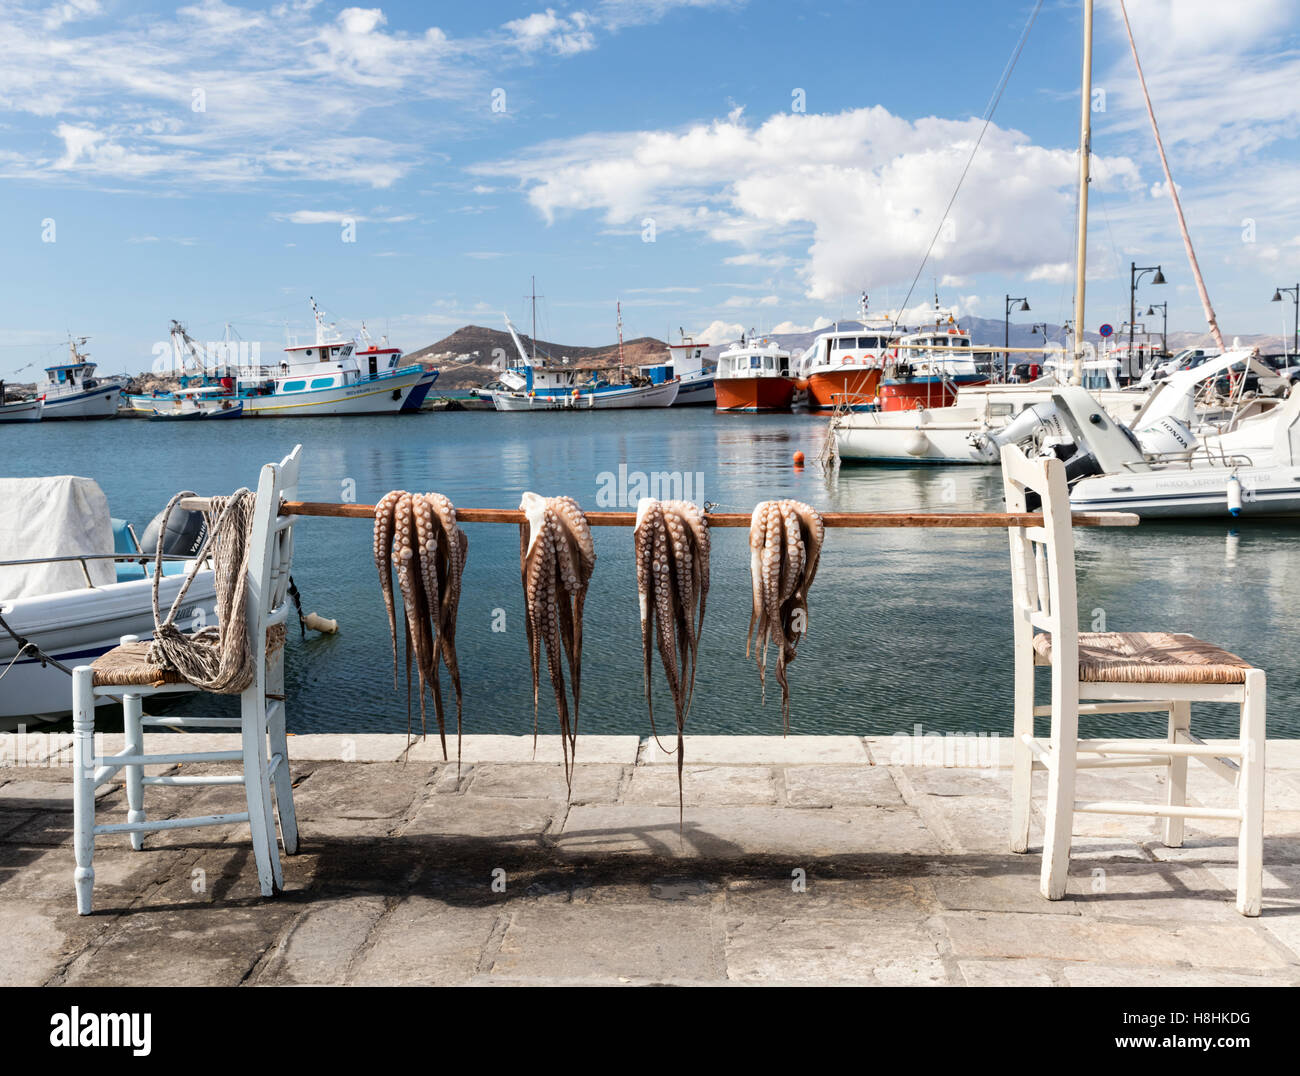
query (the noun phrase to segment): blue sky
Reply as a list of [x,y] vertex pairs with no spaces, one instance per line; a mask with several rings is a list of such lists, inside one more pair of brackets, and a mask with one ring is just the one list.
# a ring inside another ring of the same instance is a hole
[[[198,3],[180,6],[86,0],[28,5],[19,0],[0,15],[7,56],[0,78],[1,377],[57,357],[67,331],[92,337],[90,349],[105,371],[145,369],[173,317],[202,340],[219,338],[224,322],[273,351],[309,327],[310,294],[349,332],[362,321],[414,350],[469,322],[499,326],[501,309],[523,319],[530,273],[545,296],[538,334],[572,344],[610,342],[620,297],[627,336],[805,327],[852,312],[863,288],[880,311],[900,305],[967,156],[988,98],[1034,5],[1027,3],[814,3],[666,0],[477,4]],[[1274,287],[1300,278],[1300,153],[1300,12],[1283,0],[1130,0],[1135,33],[1211,295],[1226,333],[1281,332],[1292,308],[1268,302]],[[923,304],[936,277],[942,300],[965,314],[1001,318],[1004,292],[1029,295],[1035,320],[1069,317],[1081,4],[1047,0],[910,308]],[[1162,264],[1171,284],[1142,292],[1142,300],[1169,301],[1171,330],[1204,327],[1162,180],[1114,1],[1098,0],[1095,84],[1106,96],[1095,118],[1088,327],[1127,318],[1127,263]]]

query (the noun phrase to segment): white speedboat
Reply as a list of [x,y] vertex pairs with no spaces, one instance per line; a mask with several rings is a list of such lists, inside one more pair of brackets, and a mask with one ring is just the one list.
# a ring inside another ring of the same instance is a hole
[[125,386],[120,379],[95,377],[96,363],[89,361],[89,354],[78,350],[88,341],[87,337],[69,339],[69,358],[67,362],[45,368],[45,383],[36,391],[43,404],[41,420],[104,418],[114,418]]
[[[85,664],[117,645],[124,633],[148,639],[153,634],[152,582],[151,528],[139,544],[128,524],[110,518],[106,499],[96,483],[86,478],[62,476],[30,479],[0,479],[0,699],[0,731],[65,715],[70,709],[70,677],[62,668]],[[165,551],[164,575],[159,584],[161,608],[170,608],[202,539],[201,517],[180,517],[174,512],[169,536],[161,536]],[[185,631],[216,623],[213,573],[205,568],[198,572],[176,621]]]
[[1041,450],[1068,456],[1066,466],[1071,485],[1071,505],[1075,511],[1127,511],[1146,517],[1267,517],[1300,515],[1300,395],[1294,393],[1260,422],[1251,435],[1271,434],[1271,444],[1251,455],[1228,452],[1222,443],[1204,442],[1170,410],[1135,432],[1114,423],[1085,389],[1063,386],[1052,397],[1066,432],[1059,447],[1046,442]]

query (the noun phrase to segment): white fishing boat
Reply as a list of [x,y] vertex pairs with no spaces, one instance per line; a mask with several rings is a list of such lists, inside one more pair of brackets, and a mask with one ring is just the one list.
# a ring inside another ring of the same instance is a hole
[[705,346],[697,344],[683,333],[681,343],[667,345],[667,362],[638,366],[639,373],[653,384],[662,385],[675,379],[681,384],[672,406],[713,406],[715,402],[715,371],[704,367],[703,358]]
[[42,417],[43,401],[38,397],[8,399],[6,394],[4,381],[0,380],[0,423],[27,422],[39,421]]
[[656,384],[643,377],[640,384],[613,384],[593,373],[580,380],[580,372],[567,364],[544,364],[526,350],[510,318],[504,317],[519,357],[517,363],[502,373],[497,381],[501,387],[480,389],[480,396],[489,396],[496,410],[507,412],[566,410],[583,410],[670,407],[676,399],[681,383],[677,378]]
[[[111,518],[105,496],[93,480],[71,476],[0,480],[0,730],[60,717],[70,710],[69,668],[87,663],[117,645],[124,633],[150,639],[154,626],[152,599],[154,551],[162,540],[165,558],[163,578],[159,582],[160,607],[169,609],[206,531],[201,515],[174,512],[168,535],[159,535],[153,524],[138,543],[130,525]],[[213,574],[205,568],[197,573],[176,622],[187,630],[216,623]]]
[[80,348],[86,344],[88,337],[75,338],[69,338],[69,358],[67,362],[46,367],[44,384],[37,389],[37,395],[43,403],[41,420],[104,418],[115,418],[124,388],[122,379],[95,377],[96,364]]

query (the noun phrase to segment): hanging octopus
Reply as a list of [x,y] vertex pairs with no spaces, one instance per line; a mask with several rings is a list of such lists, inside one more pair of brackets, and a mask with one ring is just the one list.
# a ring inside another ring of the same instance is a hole
[[818,512],[801,501],[763,501],[753,510],[750,531],[752,598],[753,602],[746,652],[748,658],[752,641],[765,697],[767,652],[769,642],[777,649],[776,675],[782,691],[783,729],[789,733],[789,689],[786,666],[795,659],[797,644],[807,631],[807,594],[816,573],[824,538],[824,521]]
[[[523,495],[520,507],[526,518],[520,526],[520,554],[521,576],[525,597],[527,638],[530,654],[534,703],[534,735],[536,740],[541,654],[544,645],[548,673],[553,687],[560,724],[566,778],[571,788],[573,755],[576,745],[580,700],[583,605],[596,558],[589,524],[574,499],[567,497],[544,498],[529,491]],[[573,697],[572,722],[566,695],[562,661],[566,658],[568,663]]]
[[422,731],[426,724],[425,689],[431,689],[444,758],[447,754],[444,714],[439,675],[439,662],[446,665],[457,699],[458,759],[461,731],[462,695],[455,641],[455,628],[468,545],[467,537],[457,523],[455,509],[446,497],[437,493],[421,494],[393,491],[385,495],[375,507],[374,553],[390,627],[395,689],[397,685],[397,632],[392,570],[395,565],[403,605],[409,739],[411,716],[411,670],[413,662],[417,673]]
[[677,733],[677,753],[680,813],[682,806],[683,746],[684,723],[693,697],[699,638],[709,584],[710,539],[703,512],[691,502],[642,499],[638,505],[634,535],[636,569],[643,649],[644,688],[652,730],[658,743],[654,722],[651,689],[652,649],[657,645],[673,701]]

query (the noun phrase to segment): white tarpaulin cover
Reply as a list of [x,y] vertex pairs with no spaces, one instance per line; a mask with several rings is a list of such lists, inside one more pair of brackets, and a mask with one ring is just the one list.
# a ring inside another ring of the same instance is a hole
[[[114,542],[107,498],[94,480],[66,475],[23,479],[0,478],[0,561],[73,554],[113,553]],[[0,601],[86,588],[86,578],[79,561],[15,567],[0,567]],[[113,560],[85,561],[92,582],[100,587],[117,581]]]

